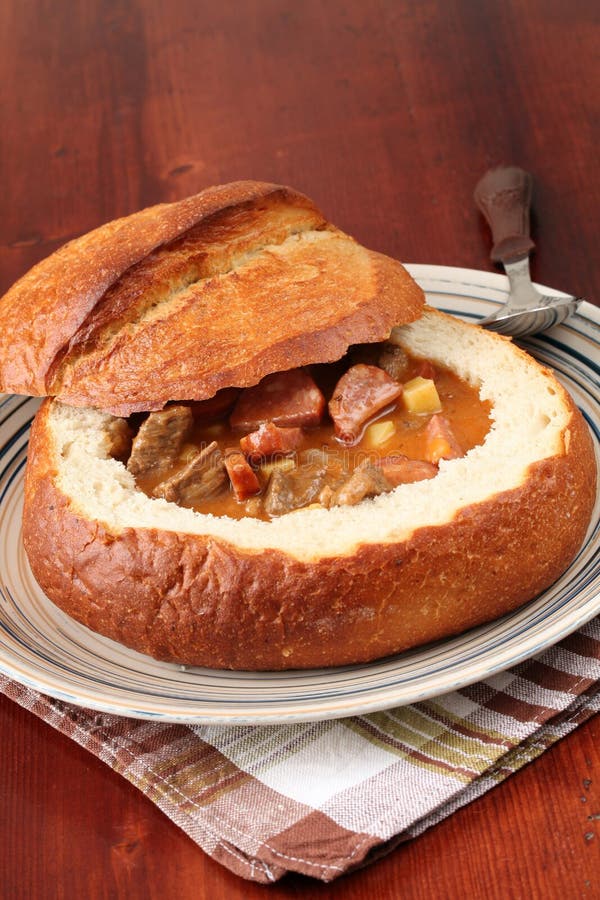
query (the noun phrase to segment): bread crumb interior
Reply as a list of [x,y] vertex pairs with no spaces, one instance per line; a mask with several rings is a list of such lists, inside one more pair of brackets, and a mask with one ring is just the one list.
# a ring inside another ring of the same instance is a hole
[[508,340],[428,308],[419,320],[392,330],[391,339],[412,354],[451,368],[463,379],[479,388],[481,399],[492,402],[492,425],[484,442],[459,459],[441,461],[437,478],[404,485],[353,507],[307,508],[294,511],[268,522],[250,518],[235,519],[198,513],[161,499],[151,499],[137,489],[134,479],[121,462],[111,458],[107,426],[113,417],[97,410],[76,408],[54,401],[49,416],[58,486],[69,498],[73,509],[89,519],[98,520],[115,535],[127,528],[159,529],[220,538],[252,553],[268,548],[278,549],[304,561],[352,554],[360,544],[396,542],[406,539],[419,527],[448,523],[462,507],[489,499],[492,494],[521,486],[532,463],[565,452],[563,434],[571,414],[567,396],[554,377]]

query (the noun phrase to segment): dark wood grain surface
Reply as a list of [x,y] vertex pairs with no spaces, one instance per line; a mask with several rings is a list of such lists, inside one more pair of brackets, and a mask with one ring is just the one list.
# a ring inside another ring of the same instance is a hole
[[[70,238],[105,221],[155,202],[177,198],[213,183],[248,177],[290,183],[312,196],[332,220],[366,244],[404,260],[489,269],[489,238],[471,200],[474,183],[489,166],[512,161],[535,175],[533,236],[539,246],[531,266],[538,281],[581,294],[597,304],[600,293],[600,184],[598,164],[600,97],[600,8],[595,0],[213,0],[6,0],[0,6],[0,41],[2,214],[0,218],[0,287],[4,289],[31,265]],[[66,738],[4,698],[0,702],[0,896],[10,898],[166,898],[343,897],[347,900],[374,898],[567,898],[600,896],[600,722],[594,719],[498,788],[376,864],[326,887],[294,876],[271,888],[247,884],[208,858],[132,786]]]

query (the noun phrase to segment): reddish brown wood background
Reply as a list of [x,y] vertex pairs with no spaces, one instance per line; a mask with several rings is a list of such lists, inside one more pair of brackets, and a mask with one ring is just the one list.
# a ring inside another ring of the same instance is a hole
[[[470,199],[475,181],[490,165],[514,161],[535,173],[534,236],[539,246],[532,268],[538,281],[599,299],[600,183],[598,173],[600,90],[600,8],[595,0],[173,0],[6,0],[0,6],[0,77],[2,208],[0,219],[0,288],[5,288],[34,262],[70,238],[109,219],[154,202],[176,198],[216,182],[248,177],[291,183],[315,198],[332,220],[367,244],[407,261],[488,268],[488,237]],[[375,865],[327,887],[294,877],[270,888],[249,885],[212,862],[134,788],[74,744],[3,698],[0,702],[0,895],[9,898],[244,898],[263,897],[426,898],[567,898],[600,896],[600,722],[595,719],[491,793]]]

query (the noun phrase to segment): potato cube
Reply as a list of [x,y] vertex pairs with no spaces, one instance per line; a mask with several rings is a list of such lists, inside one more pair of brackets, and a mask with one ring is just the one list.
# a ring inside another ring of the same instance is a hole
[[405,384],[402,396],[406,408],[410,413],[421,414],[432,414],[440,411],[442,407],[435,383],[432,379],[427,379],[420,376],[417,376]]
[[296,463],[294,459],[290,457],[286,457],[267,462],[260,466],[260,472],[265,478],[269,478],[275,470],[280,470],[284,472],[289,471],[295,467]]
[[373,423],[366,429],[363,441],[363,445],[370,448],[376,448],[386,443],[394,434],[396,429],[394,423],[390,420],[381,420]]

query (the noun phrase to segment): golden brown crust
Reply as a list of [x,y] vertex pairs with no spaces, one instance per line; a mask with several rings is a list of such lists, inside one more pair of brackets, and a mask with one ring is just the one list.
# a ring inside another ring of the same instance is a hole
[[14,393],[51,394],[75,406],[94,406],[123,416],[135,411],[161,408],[168,400],[205,399],[226,386],[255,384],[267,373],[309,363],[339,358],[350,343],[385,339],[393,326],[419,317],[424,295],[398,262],[367,250],[329,224],[309,199],[287,187],[253,182],[240,182],[209,189],[177,203],[156,206],[106,225],[66,245],[26,274],[0,301],[0,389]]
[[66,244],[34,267],[17,282],[0,301],[0,383],[6,392],[44,395],[48,393],[46,382],[48,372],[56,357],[69,343],[103,295],[122,274],[159,246],[173,240],[188,230],[200,219],[220,209],[229,202],[239,202],[243,193],[249,199],[264,194],[265,184],[243,182],[209,189],[197,195],[172,204],[160,204],[108,223]]
[[247,552],[218,539],[149,529],[130,529],[111,535],[100,522],[89,522],[76,514],[55,483],[47,431],[48,403],[44,404],[33,426],[26,483],[24,540],[35,577],[50,598],[66,612],[90,628],[142,652],[164,660],[222,668],[247,669],[305,668],[367,661],[458,632],[515,609],[551,584],[572,560],[583,539],[595,498],[593,450],[587,426],[574,405],[564,437],[565,454],[535,463],[521,487],[492,496],[487,501],[462,509],[451,523],[417,530],[407,542],[363,545],[353,555],[303,563],[280,551]]

